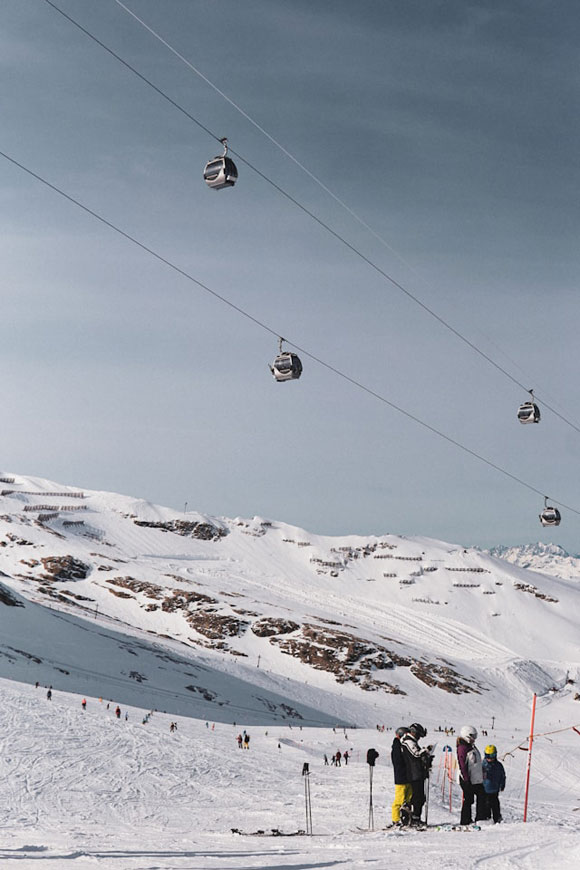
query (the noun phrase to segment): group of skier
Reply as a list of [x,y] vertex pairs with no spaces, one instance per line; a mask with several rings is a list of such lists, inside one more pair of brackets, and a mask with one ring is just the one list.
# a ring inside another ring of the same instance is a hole
[[[498,760],[496,746],[491,744],[486,747],[483,761],[475,743],[478,733],[473,725],[463,725],[457,740],[458,779],[463,795],[460,824],[469,825],[473,824],[472,809],[475,800],[475,822],[492,818],[495,825],[502,820],[499,798],[499,794],[505,787],[505,771],[502,763]],[[419,722],[408,726],[402,726],[396,729],[391,751],[391,757],[394,773],[395,795],[391,810],[393,826],[416,825],[421,825],[422,810],[426,801],[425,782],[428,778],[433,759],[433,745],[421,747],[418,741],[426,737],[427,731]]]
[[[345,750],[343,754],[339,749],[332,757],[331,762],[332,766],[336,766],[341,767],[341,759],[343,759],[346,767],[348,765],[348,761],[350,756],[348,750]],[[329,764],[327,755],[325,752],[324,756],[324,760],[325,766]]]
[[236,739],[239,749],[244,749],[249,750],[250,742],[250,736],[245,729],[242,734],[238,734]]

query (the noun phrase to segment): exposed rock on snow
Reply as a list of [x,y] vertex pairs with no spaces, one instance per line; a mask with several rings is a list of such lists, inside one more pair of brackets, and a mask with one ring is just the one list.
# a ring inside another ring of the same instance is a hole
[[174,520],[162,522],[144,521],[135,519],[134,521],[137,526],[158,529],[175,533],[183,536],[192,537],[200,540],[213,541],[218,540],[226,535],[227,531],[222,528],[218,527],[206,522],[191,522],[180,520]]
[[300,628],[299,624],[287,619],[270,617],[259,620],[253,623],[252,628],[253,633],[260,637],[270,637],[280,635],[288,634],[298,630]]
[[6,605],[6,606],[23,607],[25,606],[23,602],[10,592],[8,588],[0,584],[0,603]]

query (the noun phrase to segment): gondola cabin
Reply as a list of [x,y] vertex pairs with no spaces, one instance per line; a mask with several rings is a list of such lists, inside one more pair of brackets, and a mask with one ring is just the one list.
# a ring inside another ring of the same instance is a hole
[[552,506],[546,505],[539,517],[542,526],[558,526],[561,521],[561,516],[559,510]]
[[204,180],[209,187],[217,190],[232,186],[236,183],[238,176],[237,169],[232,159],[224,155],[220,157],[216,157],[207,163],[204,170]]
[[533,423],[539,423],[541,418],[539,407],[533,402],[525,402],[518,408],[518,419],[522,424]]
[[280,352],[270,367],[272,373],[276,381],[280,382],[297,379],[301,376],[303,369],[301,361],[297,354],[290,352]]

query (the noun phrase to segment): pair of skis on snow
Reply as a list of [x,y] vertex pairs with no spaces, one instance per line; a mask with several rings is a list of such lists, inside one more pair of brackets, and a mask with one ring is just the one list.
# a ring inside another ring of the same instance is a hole
[[[363,828],[357,828],[355,833],[372,833],[391,832],[400,833],[405,836],[408,832],[417,831],[427,831],[427,830],[444,832],[451,831],[477,831],[481,830],[480,826],[476,824],[467,825],[451,824],[442,824],[428,825],[423,824],[419,825],[401,826],[392,825],[379,831],[373,831]],[[261,829],[251,832],[240,830],[242,829],[232,828],[231,833],[243,836],[272,837],[282,837],[305,836],[306,832],[300,829],[296,831],[288,832],[284,832],[276,828],[270,830],[269,832]]]

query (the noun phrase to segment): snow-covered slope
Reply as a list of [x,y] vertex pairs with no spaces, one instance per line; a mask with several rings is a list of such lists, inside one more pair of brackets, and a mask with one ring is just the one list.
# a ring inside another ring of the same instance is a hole
[[176,511],[112,493],[86,492],[41,479],[2,474],[0,508],[0,581],[25,607],[0,606],[0,675],[50,683],[59,689],[113,695],[119,700],[225,722],[235,720],[238,707],[258,721],[344,722],[367,726],[386,719],[419,718],[425,709],[438,710],[441,719],[528,706],[532,690],[543,695],[555,690],[572,705],[579,668],[578,632],[580,601],[575,583],[532,574],[489,555],[421,537],[321,537],[275,521],[215,518]]
[[[154,713],[145,724],[143,707],[123,706],[121,718],[115,718],[114,707],[87,694],[87,709],[82,711],[80,696],[55,692],[49,703],[42,688],[0,679],[0,768],[2,776],[0,867],[24,870],[102,870],[242,870],[286,868],[340,868],[344,870],[434,870],[469,870],[481,867],[536,870],[573,870],[580,859],[577,775],[580,741],[573,731],[536,739],[528,823],[522,821],[526,752],[512,751],[504,760],[508,784],[501,797],[504,822],[497,827],[483,821],[480,832],[401,832],[380,830],[389,819],[393,791],[390,758],[391,731],[296,727],[288,724],[250,728],[250,751],[238,750],[236,736],[244,727]],[[429,821],[434,825],[458,821],[461,791],[453,784],[451,811],[442,766],[445,735],[440,735],[431,778]],[[301,769],[308,762],[314,836],[272,837],[248,836],[232,833],[232,827],[248,833],[277,829],[289,834],[305,828],[305,785]],[[513,731],[518,721],[498,721],[479,745],[491,740],[504,752],[515,749],[523,735]],[[543,700],[538,707],[538,731],[546,731],[567,710],[566,700]],[[380,752],[373,778],[374,833],[363,833],[369,824],[369,776],[365,758],[370,745]],[[324,752],[330,757],[337,749],[350,751],[348,767],[324,766]],[[426,713],[430,740],[436,719]]]
[[[2,474],[0,504],[0,766],[3,781],[1,867],[16,859],[21,869],[114,867],[118,870],[338,866],[465,870],[473,866],[572,869],[580,860],[578,768],[580,715],[577,583],[536,574],[485,553],[419,537],[320,537],[275,521],[216,518],[172,510],[111,493],[85,492],[41,479]],[[479,747],[494,741],[504,757],[509,783],[503,798],[505,824],[475,833],[359,834],[368,824],[368,770],[365,751],[373,744],[380,752],[374,783],[375,824],[386,823],[393,790],[389,756],[393,726],[421,720],[437,744],[431,791],[430,821],[457,821],[460,792],[442,781],[442,748],[455,742],[443,729],[472,721],[483,733]],[[304,827],[304,761],[310,763],[315,838],[265,838],[232,834],[230,828],[295,831]],[[539,694],[529,824],[521,823],[526,754],[516,748],[526,745],[531,692]],[[352,753],[348,768],[325,767],[322,759],[339,749]],[[236,735],[246,727],[252,736],[250,753],[237,749]]]
[[580,580],[580,556],[568,554],[566,550],[559,545],[540,543],[509,547],[501,545],[493,548],[488,551],[491,555],[496,556],[521,567],[560,578]]

